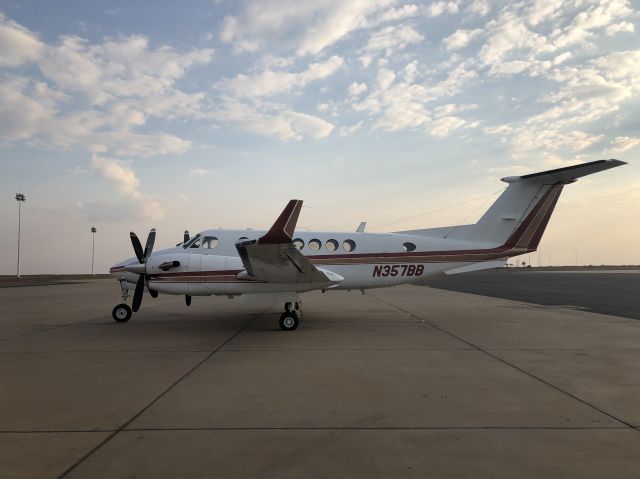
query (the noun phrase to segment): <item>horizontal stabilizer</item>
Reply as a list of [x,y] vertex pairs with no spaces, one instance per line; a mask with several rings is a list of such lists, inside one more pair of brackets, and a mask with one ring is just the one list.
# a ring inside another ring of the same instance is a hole
[[457,274],[483,270],[497,268],[505,267],[507,262],[506,258],[503,259],[474,263],[464,266],[445,271],[444,273],[447,275],[453,275]]
[[626,164],[625,162],[613,158],[608,160],[600,160],[536,173],[520,176],[514,176],[502,178],[502,181],[509,183],[524,181],[540,184],[545,184],[549,185],[559,183],[566,184],[575,182],[578,178],[609,169]]

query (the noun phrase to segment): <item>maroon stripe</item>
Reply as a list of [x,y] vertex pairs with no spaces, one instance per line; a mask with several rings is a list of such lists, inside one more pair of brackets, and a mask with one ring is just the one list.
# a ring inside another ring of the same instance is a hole
[[554,187],[551,187],[543,196],[538,202],[529,214],[516,230],[507,240],[505,243],[506,246],[516,247],[521,237],[523,236],[531,222],[533,221],[537,214],[543,206],[546,200],[551,194],[554,190]]
[[546,228],[557,203],[559,199],[561,192],[563,188],[563,185],[559,185],[559,190],[557,195],[553,200],[546,213],[543,219],[535,232],[530,241],[526,246],[527,250],[536,251],[539,244],[543,234]]

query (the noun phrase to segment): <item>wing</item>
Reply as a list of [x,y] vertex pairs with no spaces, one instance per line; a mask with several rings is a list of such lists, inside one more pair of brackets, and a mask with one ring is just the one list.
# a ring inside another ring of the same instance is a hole
[[239,279],[255,280],[273,283],[316,283],[331,285],[343,280],[341,276],[326,270],[315,267],[292,243],[292,238],[302,205],[302,200],[291,200],[266,234],[258,239],[237,243],[236,247],[245,268],[239,275]]

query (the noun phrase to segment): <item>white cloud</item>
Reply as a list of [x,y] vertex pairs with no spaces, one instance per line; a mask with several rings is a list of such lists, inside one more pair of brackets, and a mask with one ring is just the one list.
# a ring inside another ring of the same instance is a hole
[[61,36],[57,44],[45,44],[32,32],[0,15],[0,52],[6,47],[7,51],[0,54],[0,63],[9,68],[18,67],[27,63],[40,70],[41,76],[33,72],[30,77],[7,74],[0,87],[0,135],[10,141],[24,140],[68,147],[79,145],[92,152],[110,152],[115,155],[134,155],[181,154],[190,147],[191,143],[170,133],[141,131],[152,116],[168,120],[179,118],[196,118],[201,116],[205,98],[205,93],[186,93],[176,87],[176,82],[183,77],[190,67],[211,62],[213,49],[199,49],[181,52],[167,46],[151,48],[147,39],[141,36],[122,37],[97,43],[75,36]]
[[276,71],[268,70],[251,75],[240,74],[233,78],[221,80],[217,84],[217,88],[227,91],[236,97],[256,97],[271,96],[290,91],[296,87],[302,87],[310,82],[327,78],[335,73],[344,63],[344,58],[334,55],[324,62],[312,63],[304,71],[296,73],[285,71]]
[[628,150],[636,147],[640,145],[640,138],[634,137],[619,136],[612,140],[612,146],[614,151],[620,152],[624,152]]
[[9,19],[0,12],[0,66],[15,67],[36,61],[43,53],[45,46],[40,40],[37,35],[26,28]]
[[201,168],[195,168],[188,171],[189,176],[197,177],[201,177],[206,176],[211,172],[209,170]]
[[58,113],[58,101],[63,99],[60,94],[50,90],[46,83],[35,81],[25,77],[13,76],[4,79],[0,84],[0,137],[13,141],[29,139],[41,131],[45,130]]
[[422,42],[426,38],[410,26],[405,25],[403,26],[387,26],[372,35],[367,44],[366,49],[373,52],[378,51],[384,51],[386,56],[390,56],[399,50],[405,49],[408,45]]
[[364,68],[367,68],[371,63],[373,59],[373,56],[369,54],[365,54],[360,57],[359,60]]
[[246,131],[286,141],[291,140],[300,140],[306,136],[316,139],[326,138],[334,130],[334,125],[318,117],[294,111],[280,105],[267,103],[258,103],[254,105],[247,104],[235,99],[227,97],[223,99],[222,105],[218,110],[207,113],[207,117],[223,124],[233,125]]
[[468,5],[468,10],[470,13],[474,13],[479,15],[484,16],[488,14],[490,10],[489,4],[487,0],[473,0],[469,6]]
[[115,185],[118,191],[126,197],[135,201],[137,206],[144,214],[149,219],[155,221],[161,219],[164,215],[164,209],[161,203],[157,198],[144,194],[139,191],[140,182],[129,164],[125,162],[95,155],[91,159],[91,164],[95,171]]
[[456,30],[453,34],[443,40],[444,47],[450,50],[457,50],[465,47],[468,45],[477,37],[482,34],[482,29],[477,29],[469,30],[459,29],[461,30]]
[[435,1],[428,5],[426,10],[428,17],[436,17],[441,15],[444,13],[448,13],[452,14],[458,12],[459,8],[458,6],[459,2],[455,1]]
[[464,119],[454,116],[445,116],[434,121],[428,125],[427,131],[431,134],[438,137],[446,137],[452,132],[462,127],[467,123]]
[[339,131],[339,135],[343,137],[349,136],[359,130],[363,126],[364,122],[363,119],[355,124],[350,126],[344,126],[340,127]]
[[300,2],[296,0],[254,0],[245,2],[241,12],[233,16],[227,16],[221,25],[220,38],[224,43],[232,44],[237,52],[253,52],[259,49],[277,45],[281,48],[295,51],[297,56],[315,55],[344,38],[355,30],[370,26],[374,15],[378,14],[396,3],[396,0],[326,0],[322,2]]
[[350,84],[348,88],[348,92],[350,96],[355,97],[360,95],[368,90],[367,84],[363,83],[354,82]]
[[623,22],[608,25],[606,31],[608,36],[614,35],[621,32],[635,32],[635,27],[633,23],[622,21]]
[[420,9],[418,5],[412,4],[407,4],[400,7],[394,8],[390,8],[384,11],[374,19],[373,23],[375,24],[389,22],[393,22],[399,20],[416,16],[420,13]]

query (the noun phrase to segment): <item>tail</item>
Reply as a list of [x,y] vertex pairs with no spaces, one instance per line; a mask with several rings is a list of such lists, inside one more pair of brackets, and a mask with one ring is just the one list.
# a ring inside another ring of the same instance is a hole
[[476,224],[464,226],[413,231],[410,233],[486,243],[495,246],[505,246],[520,254],[524,252],[536,250],[564,186],[574,182],[581,177],[626,164],[620,160],[611,159],[591,162],[527,175],[502,178],[509,185]]

